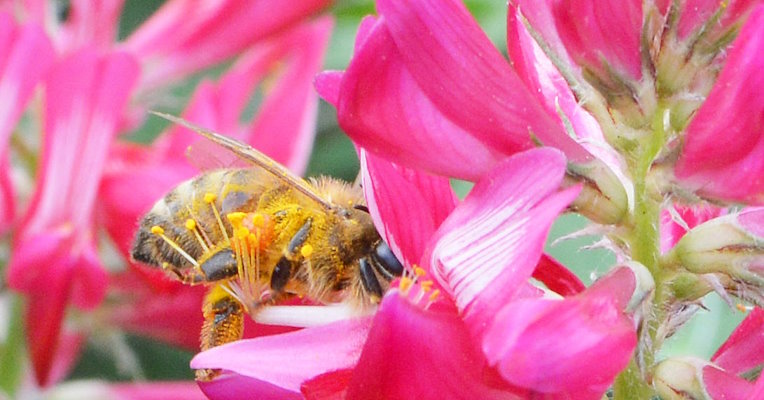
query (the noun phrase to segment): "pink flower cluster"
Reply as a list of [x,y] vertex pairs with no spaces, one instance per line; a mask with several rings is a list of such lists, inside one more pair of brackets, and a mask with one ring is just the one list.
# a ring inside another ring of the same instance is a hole
[[[235,60],[217,81],[202,81],[183,113],[187,119],[251,143],[300,174],[305,168],[312,143],[318,100],[312,88],[313,77],[320,68],[333,23],[328,17],[311,18],[329,5],[330,1],[304,1],[287,8],[267,1],[226,1],[207,3],[169,1],[123,41],[115,41],[123,0],[106,1],[72,1],[67,15],[57,21],[57,2],[33,1],[0,3],[0,152],[0,229],[12,237],[10,262],[7,269],[7,284],[26,296],[25,318],[29,352],[37,383],[45,387],[66,376],[77,356],[88,327],[65,323],[71,306],[87,312],[101,306],[108,293],[107,316],[114,326],[159,337],[198,349],[198,331],[186,321],[200,321],[201,291],[185,289],[143,266],[131,265],[127,272],[109,271],[101,255],[105,232],[126,261],[137,219],[170,188],[198,172],[185,161],[186,148],[196,140],[196,135],[178,127],[167,130],[150,147],[125,140],[127,134],[142,124],[146,110],[156,105],[173,83],[226,60]],[[270,80],[258,115],[244,124],[239,119],[262,81]],[[35,179],[31,196],[25,188],[24,174]],[[40,124],[18,124],[24,113]],[[10,164],[10,155],[28,162]],[[34,165],[34,170],[20,170],[24,165]],[[145,324],[146,318],[158,323]]]

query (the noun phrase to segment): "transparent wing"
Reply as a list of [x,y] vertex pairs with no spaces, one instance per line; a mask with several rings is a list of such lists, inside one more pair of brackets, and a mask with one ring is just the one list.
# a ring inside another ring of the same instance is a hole
[[246,161],[249,165],[253,165],[261,168],[284,182],[316,203],[322,208],[328,210],[333,208],[330,204],[320,197],[306,181],[301,178],[296,176],[289,170],[267,156],[248,145],[231,138],[212,132],[191,123],[181,118],[169,114],[153,111],[149,112],[175,123],[179,124],[203,136],[212,142],[228,150],[241,160]]

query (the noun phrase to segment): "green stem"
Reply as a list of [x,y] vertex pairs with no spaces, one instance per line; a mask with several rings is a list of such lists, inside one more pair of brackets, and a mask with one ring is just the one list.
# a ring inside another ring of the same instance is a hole
[[[648,372],[655,362],[655,355],[660,344],[656,342],[657,329],[665,317],[664,298],[662,287],[662,273],[659,262],[660,250],[659,236],[660,206],[662,200],[658,189],[650,182],[650,168],[664,145],[666,136],[664,126],[665,107],[659,106],[652,120],[652,132],[640,143],[639,152],[630,165],[631,172],[634,182],[634,213],[632,217],[632,228],[627,237],[633,260],[640,262],[650,271],[655,282],[656,292],[653,300],[652,309],[642,327],[647,333],[639,336],[647,339],[648,343],[639,343],[637,353]],[[646,380],[636,361],[633,358],[628,367],[617,378],[614,385],[614,399],[649,399],[655,395],[653,388]]]
[[24,367],[24,345],[23,312],[22,302],[15,294],[11,299],[9,324],[6,341],[0,347],[0,390],[8,396],[8,398],[13,398],[20,383]]

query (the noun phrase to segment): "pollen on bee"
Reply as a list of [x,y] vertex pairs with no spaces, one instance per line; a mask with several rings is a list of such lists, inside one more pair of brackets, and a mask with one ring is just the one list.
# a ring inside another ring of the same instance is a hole
[[195,230],[196,226],[196,221],[193,219],[187,219],[185,223],[185,227],[189,230]]
[[260,213],[255,213],[252,217],[252,223],[254,227],[262,228],[265,224],[265,217]]
[[233,212],[226,214],[226,216],[230,223],[235,227],[241,226],[242,222],[246,216],[246,214],[242,212]]
[[151,233],[156,235],[160,235],[164,234],[164,229],[161,227],[157,225],[155,225],[150,228]]
[[311,256],[310,255],[313,253],[313,248],[310,244],[305,244],[300,250],[301,255],[306,258]]
[[240,227],[235,230],[235,234],[238,239],[245,239],[250,235],[250,231],[248,228],[241,226],[243,227]]
[[206,192],[203,199],[205,203],[211,203],[215,201],[217,196],[215,194],[208,192],[207,194]]

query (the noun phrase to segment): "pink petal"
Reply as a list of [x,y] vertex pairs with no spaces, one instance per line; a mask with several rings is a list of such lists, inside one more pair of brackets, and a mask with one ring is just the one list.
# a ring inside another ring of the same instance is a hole
[[718,31],[722,31],[727,28],[732,24],[739,22],[758,2],[757,0],[732,0],[724,3],[714,0],[686,0],[681,6],[679,14],[678,34],[680,38],[684,38],[698,29],[721,8],[722,10],[722,16],[718,23],[711,25],[711,29]]
[[726,213],[725,209],[706,204],[695,206],[684,206],[680,204],[675,204],[670,206],[676,211],[676,215],[681,219],[685,226],[677,222],[668,210],[663,210],[661,213],[660,237],[661,241],[661,252],[665,253],[672,249],[675,244],[682,238],[687,231],[702,223]]
[[233,1],[208,3],[201,7],[196,3],[179,0],[167,1],[153,16],[128,38],[126,46],[129,50],[142,57],[142,61],[147,67],[147,73],[143,78],[144,84],[149,87],[162,84],[224,60],[230,57],[256,42],[279,32],[321,10],[330,3],[326,0],[314,0],[298,2],[287,8],[267,0],[241,2]]
[[501,153],[492,149],[444,115],[425,94],[407,69],[382,19],[371,28],[367,27],[368,33],[343,77],[340,86],[338,100],[332,92],[325,93],[327,101],[336,102],[339,124],[357,144],[372,152],[400,164],[422,169],[434,173],[475,180],[503,157]]
[[318,100],[312,85],[314,77],[321,67],[334,21],[327,17],[305,26],[301,27],[284,39],[284,45],[290,47],[290,53],[286,55],[287,67],[275,86],[266,96],[251,130],[249,143],[301,176],[305,171],[314,139]]
[[453,209],[458,201],[447,178],[433,176],[420,171],[399,166],[369,153],[362,149],[360,156],[361,162],[362,184],[370,212],[377,228],[396,255],[405,265],[411,266],[419,262],[433,233]]
[[38,82],[53,63],[55,55],[51,44],[41,28],[32,23],[22,26],[17,26],[10,15],[0,12],[0,106],[0,162],[3,168],[0,172],[0,233],[10,225],[15,214],[14,192],[9,173],[8,144],[9,138],[18,121]]
[[63,47],[69,51],[73,51],[86,46],[95,46],[104,50],[110,48],[116,40],[119,19],[125,0],[103,0],[94,2],[87,0],[75,0],[71,2],[70,12],[60,39],[64,40]]
[[507,24],[507,34],[508,52],[515,70],[537,99],[556,120],[560,119],[558,113],[563,112],[571,126],[577,141],[572,141],[556,143],[569,159],[580,162],[588,161],[593,155],[602,160],[614,171],[620,170],[621,162],[618,155],[607,143],[598,122],[578,102],[568,84],[537,43],[531,36],[522,21],[522,16],[516,6],[510,6]]
[[[532,147],[531,134],[537,137],[546,145],[554,146],[571,141],[562,128],[543,108],[482,31],[461,2],[453,0],[399,1],[386,0],[377,2],[378,10],[394,41],[406,69],[433,105],[456,125],[468,131],[481,141],[505,153],[509,154]],[[404,95],[398,98],[409,100]]]
[[599,399],[619,372],[627,365],[637,341],[633,322],[623,312],[636,283],[634,275],[629,269],[621,268],[604,278],[588,290],[575,297],[562,300],[534,299],[523,299],[515,301],[502,308],[486,331],[483,340],[483,350],[490,364],[495,363],[502,376],[514,385],[548,393],[591,393],[584,398]]
[[557,29],[569,53],[579,65],[584,65],[605,72],[604,60],[620,75],[637,80],[641,79],[640,39],[642,24],[642,2],[637,0],[617,2],[559,0],[554,2],[553,9]]
[[343,74],[341,71],[324,71],[315,76],[314,85],[318,93],[325,101],[334,106],[337,107],[339,102],[341,82]]
[[412,304],[397,292],[392,292],[385,297],[375,318],[367,341],[350,383],[346,399],[454,399],[458,398],[493,399],[518,398],[502,390],[500,382],[490,382],[485,378],[491,375],[486,370],[485,361],[473,342],[461,319],[453,310],[424,310]]
[[738,223],[747,231],[747,233],[760,238],[764,238],[764,207],[751,207],[745,209],[738,214],[736,218]]
[[726,63],[709,95],[688,126],[684,147],[676,167],[676,175],[686,184],[709,196],[722,199],[741,201],[756,204],[764,204],[764,104],[764,92],[757,89],[764,86],[764,76],[760,72],[764,67],[764,55],[760,50],[764,44],[764,4],[755,10],[730,48]]
[[711,358],[716,364],[731,374],[739,375],[757,367],[764,363],[764,309],[757,307],[745,318],[725,342]]
[[544,283],[546,287],[563,296],[569,296],[577,294],[581,292],[585,289],[585,285],[575,274],[554,258],[544,253],[541,257],[539,262],[533,272],[532,277]]
[[222,369],[231,373],[228,379],[231,384],[248,386],[258,382],[269,384],[283,391],[299,393],[301,384],[311,378],[329,371],[352,367],[357,361],[371,323],[371,318],[360,318],[336,322],[328,325],[283,334],[238,341],[210,349],[199,354],[191,360],[191,367],[197,369],[203,368]]
[[301,393],[305,396],[306,400],[342,400],[346,399],[347,391],[348,386],[353,375],[353,369],[346,369],[329,372],[318,376],[304,383],[301,387]]
[[255,398],[265,400],[300,400],[302,397],[299,392],[291,391],[264,381],[239,375],[225,373],[211,381],[205,382],[197,382],[200,388],[208,399],[213,400],[219,400],[242,399]]
[[565,159],[559,151],[549,148],[540,148],[518,154],[503,162],[477,183],[468,196],[443,223],[435,235],[436,240],[429,260],[434,276],[451,294],[469,326],[479,331],[492,319],[496,311],[514,296],[517,290],[531,275],[542,253],[543,244],[551,224],[562,209],[575,198],[580,189],[576,187],[557,193],[565,168]]
[[702,375],[703,383],[707,392],[712,399],[737,400],[750,400],[759,398],[761,397],[752,397],[754,386],[753,384],[732,374],[711,366],[707,366],[702,369]]
[[110,394],[118,399],[127,400],[191,400],[196,399],[203,400],[205,397],[195,382],[151,382],[149,383],[138,383],[116,384],[110,385]]

